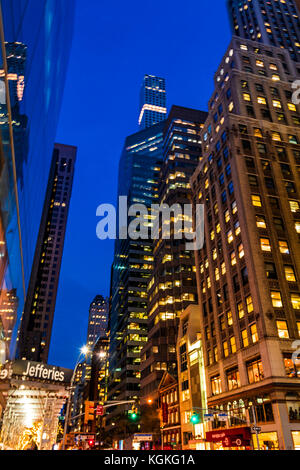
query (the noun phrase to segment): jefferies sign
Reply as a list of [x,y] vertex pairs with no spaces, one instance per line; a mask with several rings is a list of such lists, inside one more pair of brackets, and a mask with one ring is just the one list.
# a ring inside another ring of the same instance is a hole
[[69,369],[66,369],[46,364],[38,363],[29,361],[18,360],[10,364],[9,368],[2,369],[0,372],[0,380],[5,380],[12,377],[19,376],[26,377],[33,380],[43,380],[51,382],[70,383],[73,371]]
[[9,379],[11,375],[11,370],[7,368],[3,369],[1,369],[0,372],[0,380],[3,381]]

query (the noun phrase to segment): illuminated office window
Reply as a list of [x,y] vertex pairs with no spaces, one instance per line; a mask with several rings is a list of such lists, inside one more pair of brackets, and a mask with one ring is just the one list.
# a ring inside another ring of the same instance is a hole
[[293,266],[287,265],[285,265],[284,268],[285,273],[285,277],[288,282],[296,282],[296,278],[295,273]]
[[264,216],[256,215],[256,224],[258,228],[263,228],[263,229],[267,228],[266,223],[265,217]]
[[255,323],[250,326],[250,331],[251,335],[252,343],[257,343],[259,338],[258,339],[257,327],[256,323]]
[[244,306],[243,308],[243,303],[241,302],[239,302],[237,306],[238,308],[238,314],[240,319],[242,319],[245,315]]
[[260,243],[262,252],[263,251],[269,252],[273,251],[271,249],[270,240],[267,238],[260,238]]
[[271,291],[271,294],[272,304],[274,308],[282,308],[283,306],[281,295],[282,294],[278,291]]
[[252,296],[248,296],[246,299],[247,309],[248,313],[254,312],[252,311],[254,310]]
[[300,295],[298,294],[291,294],[291,299],[292,305],[295,310],[300,310]]
[[289,337],[289,333],[287,323],[286,321],[278,321],[276,322],[278,334],[279,338],[286,339],[290,338]]
[[279,249],[281,254],[288,254],[290,253],[289,248],[287,241],[279,240]]
[[253,195],[251,196],[252,200],[252,205],[256,207],[262,207],[262,203],[261,198],[259,195]]
[[225,358],[229,356],[229,348],[228,343],[229,342],[225,341],[223,343],[223,348],[224,356]]
[[234,336],[233,335],[230,339],[231,350],[232,354],[236,353],[237,350],[236,345],[236,340]]
[[248,347],[249,343],[249,341],[247,331],[245,328],[244,331],[243,329],[241,333],[242,335],[242,341],[243,347]]

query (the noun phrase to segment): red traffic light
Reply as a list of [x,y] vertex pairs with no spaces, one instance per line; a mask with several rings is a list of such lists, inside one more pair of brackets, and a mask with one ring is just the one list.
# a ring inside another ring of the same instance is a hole
[[90,447],[94,447],[95,441],[92,439],[91,438],[88,442],[88,443]]

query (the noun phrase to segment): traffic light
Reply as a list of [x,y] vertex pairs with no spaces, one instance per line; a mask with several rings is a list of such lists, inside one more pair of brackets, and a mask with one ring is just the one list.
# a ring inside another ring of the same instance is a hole
[[86,425],[89,421],[93,421],[94,419],[94,409],[95,405],[94,402],[86,401],[85,402],[85,407],[84,422]]
[[135,422],[139,420],[140,416],[140,415],[136,407],[137,406],[133,406],[131,410],[128,412],[128,416],[131,421]]
[[191,417],[190,422],[194,425],[199,424],[200,422],[200,418],[199,414],[198,414],[194,412],[192,416]]

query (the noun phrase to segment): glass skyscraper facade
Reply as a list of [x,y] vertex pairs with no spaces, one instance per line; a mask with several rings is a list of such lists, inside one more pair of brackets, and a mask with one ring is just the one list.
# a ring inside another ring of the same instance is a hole
[[0,153],[1,157],[0,172],[0,245],[1,252],[0,277],[0,337],[7,356],[10,342],[13,350],[16,337],[16,328],[23,309],[25,293],[28,285],[47,184],[59,112],[63,93],[66,71],[72,36],[75,1],[62,2],[58,0],[30,0],[0,1],[2,12],[0,27],[1,40],[0,75]]
[[48,359],[56,301],[65,236],[72,190],[77,151],[76,147],[60,144],[55,144],[53,154],[52,161],[42,215],[29,284],[26,297],[23,315],[19,332],[17,354],[18,358],[47,363]]
[[288,0],[284,1],[272,0],[254,0],[250,1],[246,0],[228,0],[228,7],[233,33],[233,34],[242,38],[253,40],[269,45],[283,48],[287,50],[293,60],[300,62],[300,23],[299,19],[300,11],[300,5],[298,0]]
[[157,77],[152,75],[145,75],[141,88],[140,93],[140,106],[139,125],[141,129],[145,129],[150,127],[166,119],[167,110],[166,105],[166,83],[164,78]]
[[[108,396],[109,400],[118,399],[125,400],[138,399],[140,391],[140,353],[147,339],[147,287],[153,268],[152,240],[132,240],[128,238],[116,240],[113,266],[112,271],[110,317],[109,321],[110,335],[110,362],[109,366],[110,378]],[[147,129],[130,136],[126,139],[119,167],[119,179],[118,196],[127,196],[128,207],[134,204],[144,204],[148,207],[157,200],[159,175],[162,158],[163,131],[165,122],[162,122]],[[125,408],[118,407],[110,413],[106,420],[108,427],[112,426],[118,416],[124,414]],[[149,220],[144,221],[149,227],[151,222],[149,213]]]

